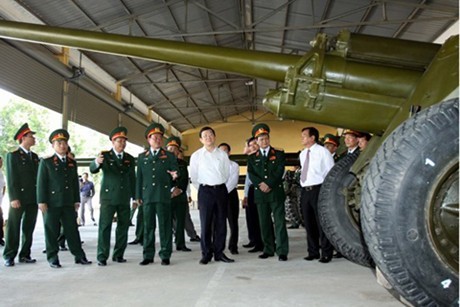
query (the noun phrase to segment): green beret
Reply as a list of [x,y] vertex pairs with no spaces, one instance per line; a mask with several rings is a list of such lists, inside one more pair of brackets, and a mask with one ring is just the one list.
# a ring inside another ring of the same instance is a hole
[[50,143],[53,143],[53,141],[60,140],[64,140],[68,141],[70,137],[69,133],[64,129],[57,129],[51,133],[49,139]]
[[145,138],[149,138],[152,134],[158,133],[162,135],[164,134],[165,130],[163,126],[159,123],[152,123],[152,124],[148,126],[145,132]]
[[35,134],[35,132],[30,129],[28,125],[28,123],[26,123],[22,125],[16,133],[13,139],[18,141],[28,133],[29,133]]
[[117,138],[125,138],[126,140],[128,139],[127,134],[128,133],[127,128],[123,127],[116,127],[116,128],[112,130],[109,137],[111,141],[115,140]]
[[265,134],[269,134],[270,132],[270,130],[269,126],[263,123],[261,123],[256,125],[255,125],[252,130],[252,133],[253,137],[257,138],[260,135]]
[[175,136],[173,136],[169,137],[166,141],[166,147],[171,146],[177,146],[179,149],[181,146],[181,142],[180,138]]

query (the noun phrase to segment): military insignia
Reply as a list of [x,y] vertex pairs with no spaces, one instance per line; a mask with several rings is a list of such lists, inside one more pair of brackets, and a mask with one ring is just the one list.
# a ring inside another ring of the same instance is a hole
[[276,156],[272,155],[274,156],[270,156],[269,159],[271,161],[276,160]]

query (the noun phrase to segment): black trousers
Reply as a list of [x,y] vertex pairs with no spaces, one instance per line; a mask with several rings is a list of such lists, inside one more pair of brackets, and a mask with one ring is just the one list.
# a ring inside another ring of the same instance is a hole
[[318,212],[318,198],[321,185],[318,185],[309,190],[302,188],[301,197],[301,207],[303,216],[305,223],[305,227],[307,235],[307,245],[308,255],[314,257],[319,257],[321,252],[321,257],[332,257],[333,252],[333,248],[326,236],[324,234],[321,227]]
[[228,222],[230,230],[230,236],[228,246],[229,251],[238,251],[239,227],[238,223],[239,213],[239,201],[237,189],[235,187],[228,195]]
[[246,210],[246,221],[248,233],[249,244],[254,245],[258,249],[262,250],[264,246],[262,241],[257,207],[254,200],[254,187],[255,186],[251,185],[248,192],[248,198]]
[[201,231],[201,243],[202,257],[210,260],[214,254],[215,259],[221,257],[225,248],[225,244],[227,231],[226,221],[227,217],[228,193],[225,184],[215,186],[210,186],[200,185],[198,193],[198,200],[200,217]]

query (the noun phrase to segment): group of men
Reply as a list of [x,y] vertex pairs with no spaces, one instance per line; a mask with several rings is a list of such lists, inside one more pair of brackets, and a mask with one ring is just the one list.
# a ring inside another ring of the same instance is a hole
[[[224,254],[227,234],[227,218],[230,225],[231,234],[228,246],[231,254],[237,254],[239,205],[236,191],[240,167],[229,159],[230,145],[223,143],[216,147],[216,132],[210,127],[201,128],[198,139],[204,145],[190,156],[190,175],[180,150],[181,142],[177,137],[170,137],[163,148],[164,126],[154,122],[144,131],[149,147],[137,157],[137,173],[135,158],[125,151],[128,132],[125,127],[117,127],[108,135],[113,146],[110,150],[102,151],[90,165],[90,173],[103,172],[100,194],[100,211],[97,262],[99,266],[106,266],[110,255],[110,239],[113,217],[118,216],[112,260],[117,263],[125,263],[124,253],[126,248],[131,206],[143,206],[143,260],[138,264],[147,265],[154,262],[155,250],[155,230],[158,222],[160,245],[159,255],[162,265],[169,265],[172,252],[172,222],[175,217],[176,249],[180,251],[191,251],[185,246],[184,233],[185,217],[188,205],[186,190],[190,179],[197,190],[201,229],[201,247],[202,257],[199,263],[204,265],[213,260],[228,263],[235,262]],[[54,130],[48,138],[55,154],[41,160],[30,149],[35,143],[34,133],[25,123],[14,136],[20,147],[7,155],[7,183],[10,200],[9,221],[7,229],[4,253],[5,266],[14,266],[14,260],[18,253],[20,230],[22,224],[23,239],[18,262],[35,263],[31,255],[32,236],[38,211],[37,204],[43,214],[47,259],[51,268],[60,268],[58,239],[61,225],[76,263],[84,265],[91,263],[83,252],[75,213],[80,204],[80,188],[76,162],[68,153],[69,133],[63,129]],[[277,254],[279,261],[288,261],[289,245],[285,221],[283,179],[285,168],[285,152],[270,145],[270,128],[265,124],[257,124],[252,131],[252,137],[247,143],[248,165],[247,186],[243,202],[246,212],[250,242],[244,247],[254,247],[250,252],[262,252],[258,257],[264,260]],[[306,260],[320,259],[324,263],[329,262],[332,256],[332,248],[322,232],[317,215],[317,200],[320,187],[327,173],[334,164],[333,156],[327,149],[318,144],[319,134],[314,126],[302,129],[302,143],[305,148],[300,154],[302,197],[302,211],[306,222],[308,253]]]

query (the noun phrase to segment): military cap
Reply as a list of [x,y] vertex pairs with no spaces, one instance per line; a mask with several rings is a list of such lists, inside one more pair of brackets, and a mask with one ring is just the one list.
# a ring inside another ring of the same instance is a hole
[[148,126],[145,132],[145,137],[148,138],[153,134],[159,133],[159,134],[163,135],[165,131],[164,127],[159,123],[152,123],[152,124]]
[[127,128],[120,126],[122,127],[117,127],[112,130],[109,136],[110,140],[112,141],[116,139],[117,138],[123,138],[128,139],[127,134],[128,133]]
[[166,141],[166,147],[171,146],[177,146],[179,149],[181,146],[181,142],[180,138],[175,136],[173,136],[169,137]]
[[343,134],[345,135],[347,134],[351,134],[357,137],[360,137],[360,132],[359,132],[355,130],[348,129],[346,130],[345,130]]
[[50,134],[49,139],[50,143],[53,143],[53,141],[60,140],[64,140],[68,141],[70,137],[69,133],[64,129],[57,129]]
[[18,141],[28,133],[36,134],[35,133],[35,132],[30,129],[28,125],[28,123],[26,123],[22,125],[16,133],[14,137],[14,140]]
[[332,144],[336,146],[339,146],[340,143],[337,137],[331,134],[326,134],[324,137],[324,144]]
[[263,123],[261,123],[256,125],[255,125],[252,130],[252,133],[253,137],[257,138],[259,136],[263,134],[268,134],[270,133],[270,129],[269,126]]

